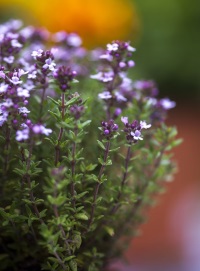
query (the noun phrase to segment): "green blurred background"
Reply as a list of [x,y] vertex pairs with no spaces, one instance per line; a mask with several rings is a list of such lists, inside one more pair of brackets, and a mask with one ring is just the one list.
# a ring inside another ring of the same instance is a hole
[[138,50],[136,55],[137,61],[137,66],[141,74],[146,78],[154,78],[158,83],[159,87],[164,94],[176,99],[189,99],[191,100],[200,99],[200,72],[199,65],[200,55],[199,51],[200,47],[200,1],[196,0],[191,1],[185,0],[169,0],[165,1],[155,0],[141,0],[143,1],[135,0],[138,8],[138,12],[142,23],[141,35],[137,45]]

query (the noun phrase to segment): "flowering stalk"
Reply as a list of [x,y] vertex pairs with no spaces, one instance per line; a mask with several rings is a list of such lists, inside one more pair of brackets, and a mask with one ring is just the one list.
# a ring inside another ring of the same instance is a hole
[[[56,167],[59,161],[60,155],[60,145],[62,138],[64,129],[62,128],[64,127],[61,127],[59,133],[57,141],[57,145],[55,147],[55,165]],[[62,93],[61,96],[61,112],[62,120],[64,120],[65,110],[65,93]]]
[[33,188],[31,186],[31,180],[29,170],[30,172],[30,167],[32,156],[33,145],[33,141],[32,137],[31,137],[29,149],[29,152],[28,157],[26,163],[26,172],[25,176],[24,176],[27,181],[29,189],[31,203],[36,215],[38,218],[41,224],[45,223],[44,222],[42,218],[41,219],[39,211],[35,202],[35,198],[33,192]]
[[[70,256],[71,254],[71,253],[68,241],[66,237],[67,236],[63,227],[59,222],[58,227],[60,231],[64,242],[66,247],[67,255]],[[59,207],[55,204],[53,204],[53,210],[54,214],[57,219],[58,221],[60,217],[59,213],[58,208]],[[57,181],[55,181],[55,187],[54,194],[54,198],[57,198]]]
[[11,134],[11,128],[8,127],[8,125],[6,125],[6,139],[4,152],[5,154],[4,167],[4,171],[6,175],[8,169],[9,155],[10,140]]
[[116,213],[120,206],[120,200],[122,196],[123,192],[123,189],[126,183],[128,172],[128,168],[131,157],[131,145],[129,145],[128,149],[127,147],[127,152],[126,156],[125,161],[124,173],[122,178],[120,190],[118,193],[117,197],[116,198],[116,202],[113,206],[109,213],[111,215]]
[[[72,179],[71,182],[71,190],[72,202],[74,210],[75,210],[75,202],[76,204],[75,195],[75,183],[74,179],[75,175],[76,159],[76,149],[77,145],[75,140],[72,144],[72,153],[71,170]],[[77,124],[76,122],[74,130],[75,138],[77,135],[78,130]]]
[[104,159],[99,172],[98,177],[98,181],[95,187],[93,198],[92,208],[91,210],[90,217],[88,221],[88,226],[87,231],[89,231],[92,224],[94,220],[94,216],[96,207],[96,203],[99,191],[100,186],[102,182],[101,181],[102,175],[104,171],[107,161],[110,148],[110,140],[106,143],[104,155]]

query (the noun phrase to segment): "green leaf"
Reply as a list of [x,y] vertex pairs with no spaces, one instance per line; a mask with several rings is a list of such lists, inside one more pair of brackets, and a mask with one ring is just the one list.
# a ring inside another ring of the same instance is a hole
[[60,121],[61,117],[61,115],[59,111],[57,113],[50,110],[47,111],[58,121]]
[[88,216],[84,213],[77,213],[79,214],[75,214],[75,216],[76,218],[82,220],[86,220],[84,221],[88,220]]
[[104,228],[106,231],[110,236],[114,236],[114,229],[108,226],[104,226]]
[[109,152],[115,152],[119,150],[121,148],[119,147],[109,150]]
[[25,206],[27,214],[29,215],[27,216],[31,216],[32,214],[32,212],[28,205],[26,204]]
[[58,195],[56,198],[51,196],[52,195],[47,195],[47,198],[49,202],[53,205],[59,206],[65,203],[66,201],[66,196]]
[[0,208],[0,214],[3,218],[7,220],[9,217],[9,215],[2,209],[4,208]]
[[82,123],[78,123],[78,128],[81,129],[82,129],[87,126],[91,123],[91,120],[88,120]]
[[76,195],[76,197],[75,195],[76,199],[79,199],[83,197],[90,192],[86,191],[85,191],[81,193]]
[[52,98],[53,97],[47,96],[48,99],[52,101],[50,102],[53,102],[55,105],[60,106],[60,103]]
[[73,239],[74,244],[78,250],[80,248],[82,241],[81,234],[78,232],[76,233],[72,236],[72,241]]
[[67,107],[73,104],[79,99],[81,98],[78,96],[76,97],[74,97],[65,103],[66,108]]
[[108,159],[106,163],[107,167],[109,165],[112,165],[112,160],[110,159]]
[[2,136],[0,136],[0,143],[4,143],[5,142],[5,138]]
[[101,165],[105,165],[105,163],[103,159],[102,158],[98,158],[98,160]]
[[67,262],[77,257],[75,255],[71,255],[71,256],[65,258],[64,261]]
[[77,271],[77,262],[75,260],[71,260],[70,262],[69,260],[69,266],[71,270],[72,271]]
[[102,142],[98,140],[97,141],[97,142],[101,149],[103,149],[105,152],[106,149]]

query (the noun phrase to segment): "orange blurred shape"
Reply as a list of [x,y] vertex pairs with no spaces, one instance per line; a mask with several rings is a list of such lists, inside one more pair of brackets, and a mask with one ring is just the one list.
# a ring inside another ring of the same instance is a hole
[[43,0],[0,0],[0,10],[9,13],[9,9],[13,12],[11,14],[16,13],[15,17],[24,19],[26,23],[36,23],[37,25],[46,27],[49,31],[54,32],[62,30],[69,32],[77,32],[83,39],[85,45],[90,47],[102,45],[115,39],[124,40],[131,39],[131,40],[136,38],[139,27],[138,17],[133,2],[134,1],[124,0],[59,0],[55,1]]

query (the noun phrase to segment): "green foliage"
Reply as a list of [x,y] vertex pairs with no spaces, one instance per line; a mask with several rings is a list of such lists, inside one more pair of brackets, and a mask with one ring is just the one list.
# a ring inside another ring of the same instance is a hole
[[[142,222],[143,207],[152,205],[152,195],[160,191],[162,184],[172,176],[175,170],[175,166],[171,158],[171,150],[182,142],[177,137],[177,129],[152,121],[152,127],[144,132],[143,140],[131,143],[127,141],[123,123],[116,119],[119,127],[118,131],[110,137],[105,135],[102,128],[98,128],[102,120],[106,118],[101,101],[96,99],[97,93],[93,90],[93,96],[89,87],[92,83],[90,79],[82,78],[85,91],[82,98],[72,90],[55,94],[55,98],[47,97],[43,103],[36,89],[30,102],[30,108],[34,108],[29,115],[31,120],[41,120],[54,131],[48,138],[41,135],[33,135],[27,140],[15,141],[15,130],[10,128],[9,123],[5,123],[1,128],[0,145],[0,156],[2,168],[0,174],[0,187],[1,191],[0,206],[0,270],[45,270],[58,271],[62,270],[73,271],[97,271],[106,265],[107,259],[116,256],[122,246],[121,237],[130,232],[134,235],[136,227]],[[131,119],[146,120],[149,124],[152,114],[152,109],[146,99],[135,100],[124,109],[123,114]],[[77,104],[85,107],[85,112],[79,118],[72,114],[71,108]],[[54,88],[56,84],[52,78],[49,82],[49,87]],[[41,106],[43,113],[41,117],[38,110]]]

